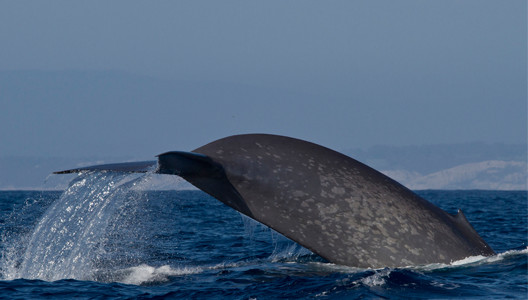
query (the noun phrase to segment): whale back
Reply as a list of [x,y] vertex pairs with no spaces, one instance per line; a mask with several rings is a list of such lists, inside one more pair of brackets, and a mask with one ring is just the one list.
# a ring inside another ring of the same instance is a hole
[[232,193],[217,192],[209,186],[210,182],[202,183],[190,177],[192,183],[234,208],[233,201],[243,203],[244,211],[238,210],[281,233],[287,237],[334,263],[359,267],[393,267],[443,262],[447,263],[475,255],[490,255],[495,253],[476,232],[463,216],[452,216],[385,175],[345,155],[313,143],[287,137],[263,134],[252,134],[227,137],[213,142],[192,151],[206,156],[223,168],[223,173],[218,178],[225,176],[222,186],[229,183],[233,189]]

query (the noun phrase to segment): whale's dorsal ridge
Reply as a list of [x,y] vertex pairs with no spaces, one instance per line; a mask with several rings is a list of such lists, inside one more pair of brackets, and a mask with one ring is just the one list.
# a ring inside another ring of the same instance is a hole
[[364,267],[379,267],[423,264],[435,262],[449,262],[455,258],[464,258],[468,256],[493,253],[477,233],[469,231],[467,220],[458,220],[385,175],[341,153],[313,143],[288,137],[264,134],[247,134],[228,137],[212,142],[192,151],[209,156],[223,166],[227,179],[240,194],[257,220],[289,237],[330,261],[341,264]]

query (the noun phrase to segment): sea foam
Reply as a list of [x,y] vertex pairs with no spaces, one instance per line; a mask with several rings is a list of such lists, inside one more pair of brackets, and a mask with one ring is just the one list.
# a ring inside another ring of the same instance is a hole
[[150,266],[146,264],[144,264],[137,266],[128,268],[123,272],[126,274],[124,278],[116,280],[122,283],[138,285],[156,282],[163,282],[168,281],[169,277],[174,276],[179,276],[198,273],[202,272],[202,268],[198,267],[188,267],[174,268],[168,265],[157,267]]

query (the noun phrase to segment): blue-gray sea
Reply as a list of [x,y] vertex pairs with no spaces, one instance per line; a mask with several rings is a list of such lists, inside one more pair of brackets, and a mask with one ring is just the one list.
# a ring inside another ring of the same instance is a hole
[[126,175],[110,173],[80,174],[65,191],[0,191],[0,299],[71,299],[179,299],[183,298],[268,299],[286,298],[291,299],[318,298],[329,299],[465,298],[513,298],[526,299],[528,295],[528,203],[526,191],[417,191],[420,195],[450,213],[462,209],[473,226],[498,254],[491,257],[472,257],[447,264],[435,264],[401,268],[361,269],[332,264],[265,227],[231,209],[199,190],[173,190],[153,191],[148,189],[148,175]]

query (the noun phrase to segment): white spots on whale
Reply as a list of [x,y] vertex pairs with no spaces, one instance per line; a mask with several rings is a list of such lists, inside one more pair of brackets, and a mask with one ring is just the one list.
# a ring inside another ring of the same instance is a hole
[[311,198],[307,199],[301,202],[300,206],[306,208],[313,206],[313,205],[315,202],[315,200]]
[[279,185],[284,188],[288,188],[289,186],[288,182],[287,182],[283,180],[282,180],[278,182]]
[[331,189],[331,192],[337,195],[341,196],[345,195],[345,189],[342,187],[336,186]]
[[296,190],[292,192],[292,196],[295,198],[301,198],[307,196],[307,193],[301,190]]
[[[391,253],[397,254],[399,252],[394,248],[389,246],[385,246],[385,249],[389,250]],[[393,259],[394,260],[393,256],[389,256]]]
[[338,212],[338,207],[336,204],[326,205],[322,203],[317,203],[316,206],[322,218],[329,218],[331,217]]
[[384,224],[382,224],[378,222],[374,222],[372,225],[376,227],[381,234],[385,237],[389,237],[390,236],[389,234],[383,225]]
[[404,245],[405,249],[409,252],[415,255],[416,256],[420,256],[422,253],[421,249],[415,248],[408,245]]
[[415,227],[413,226],[412,226],[410,231],[411,235],[419,235],[419,234]]

